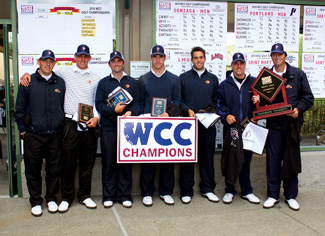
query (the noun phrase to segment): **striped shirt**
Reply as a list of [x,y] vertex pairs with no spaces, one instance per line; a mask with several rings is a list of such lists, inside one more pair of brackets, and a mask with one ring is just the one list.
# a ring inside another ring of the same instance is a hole
[[94,117],[98,117],[98,113],[95,107],[95,97],[96,93],[97,85],[100,79],[100,77],[89,70],[81,70],[76,67],[71,68],[62,68],[56,71],[56,74],[59,76],[65,81],[66,89],[64,104],[64,109],[65,113],[71,115],[76,116],[78,115],[79,103],[87,104],[88,105],[93,106]]

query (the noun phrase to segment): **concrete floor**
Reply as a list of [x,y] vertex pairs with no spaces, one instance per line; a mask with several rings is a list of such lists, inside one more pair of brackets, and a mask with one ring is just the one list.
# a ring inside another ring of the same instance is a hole
[[[100,177],[96,172],[96,177],[93,182],[93,198],[98,206],[96,210],[91,210],[75,202],[66,214],[51,214],[47,212],[46,204],[43,203],[43,215],[39,217],[31,216],[29,200],[25,198],[8,198],[8,178],[5,166],[0,165],[0,235],[22,235],[26,236],[49,235],[110,235],[114,236],[161,235],[186,235],[190,236],[213,235],[286,235],[302,236],[325,235],[325,179],[324,164],[325,152],[302,153],[303,167],[303,173],[299,176],[300,182],[300,191],[297,199],[301,207],[300,211],[294,211],[288,208],[281,193],[280,203],[272,209],[263,209],[262,205],[266,198],[265,163],[264,156],[254,156],[252,163],[252,174],[251,179],[255,194],[263,201],[258,205],[251,204],[245,200],[241,199],[239,194],[236,195],[232,204],[214,203],[210,202],[205,198],[201,197],[196,184],[194,197],[192,203],[185,205],[180,202],[178,185],[176,182],[174,195],[175,202],[174,206],[165,205],[158,195],[154,195],[154,205],[150,207],[142,206],[142,197],[138,194],[138,190],[134,190],[134,206],[128,210],[117,203],[111,209],[105,209],[101,203],[101,184]],[[223,179],[220,175],[220,156],[216,156],[216,193],[221,200],[224,193]],[[97,172],[101,166],[97,166]],[[138,171],[138,165],[134,170]],[[137,184],[135,179],[135,189]]]

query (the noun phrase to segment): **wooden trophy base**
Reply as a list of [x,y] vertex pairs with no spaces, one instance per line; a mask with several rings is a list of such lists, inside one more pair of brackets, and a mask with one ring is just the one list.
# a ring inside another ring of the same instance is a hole
[[271,104],[273,105],[261,106],[259,107],[258,111],[254,111],[253,114],[253,120],[257,120],[281,115],[290,114],[294,112],[291,105],[289,104],[283,105],[275,104]]

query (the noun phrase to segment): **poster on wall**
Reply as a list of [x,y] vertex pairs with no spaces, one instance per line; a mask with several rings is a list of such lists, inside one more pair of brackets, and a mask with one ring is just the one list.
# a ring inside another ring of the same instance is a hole
[[200,46],[205,49],[224,50],[226,49],[227,21],[227,2],[216,2],[208,1],[210,2],[198,1],[160,1],[156,0],[156,43],[165,47],[165,48],[184,49],[189,49],[195,46]]
[[[263,67],[270,68],[273,66],[273,63],[269,53],[259,52],[255,52],[253,53],[243,53],[246,60],[246,73],[251,74],[251,75],[257,77],[260,72],[263,68]],[[286,60],[286,62],[293,66],[298,67],[298,53],[288,53]]]
[[[165,51],[166,55],[166,59],[165,63],[166,69],[175,74],[179,76],[181,74],[191,69],[192,69],[190,50],[177,50],[167,49]],[[225,78],[226,72],[226,55],[227,55],[226,51],[214,51],[210,50],[206,52],[206,57],[205,68],[210,72],[214,74],[219,78],[219,82]]]
[[46,49],[50,49],[56,54],[74,54],[79,44],[85,44],[89,46],[91,54],[109,54],[113,49],[113,7],[108,4],[40,4],[20,3],[17,5],[19,34],[19,54],[27,54],[31,55],[40,53]]
[[315,98],[325,98],[325,53],[303,53],[302,56],[302,69],[306,74],[312,91]]
[[281,43],[285,45],[287,51],[299,51],[299,35],[300,13],[300,6],[296,5],[268,4],[257,4],[235,3],[235,20],[234,24],[235,34],[235,50],[246,50],[263,51],[270,48],[275,43]]
[[303,51],[306,52],[325,52],[325,39],[324,35],[325,29],[325,7],[311,6],[305,6],[304,9],[304,17],[303,40]]
[[[108,65],[109,59],[109,55],[92,55],[92,58],[90,62],[89,61],[89,66],[90,70],[94,72],[102,78],[106,77],[107,76],[111,73],[111,69]],[[37,59],[41,56],[39,55],[20,55],[18,56],[19,64],[18,62],[19,68],[19,72],[18,70],[19,79],[24,73],[28,73],[30,74],[35,73],[37,68],[39,67],[37,61]],[[71,67],[75,65],[76,61],[73,56],[69,55],[56,55],[56,64],[53,70],[54,72],[59,69],[65,67]]]

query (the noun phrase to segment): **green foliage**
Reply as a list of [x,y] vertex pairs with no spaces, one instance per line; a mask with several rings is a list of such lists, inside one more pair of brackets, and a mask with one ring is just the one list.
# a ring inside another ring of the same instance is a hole
[[309,110],[304,113],[304,123],[302,127],[301,134],[302,136],[307,135],[315,135],[318,130],[322,127],[320,126],[325,124],[325,99],[323,98],[317,98],[319,99],[315,99],[313,107]]

